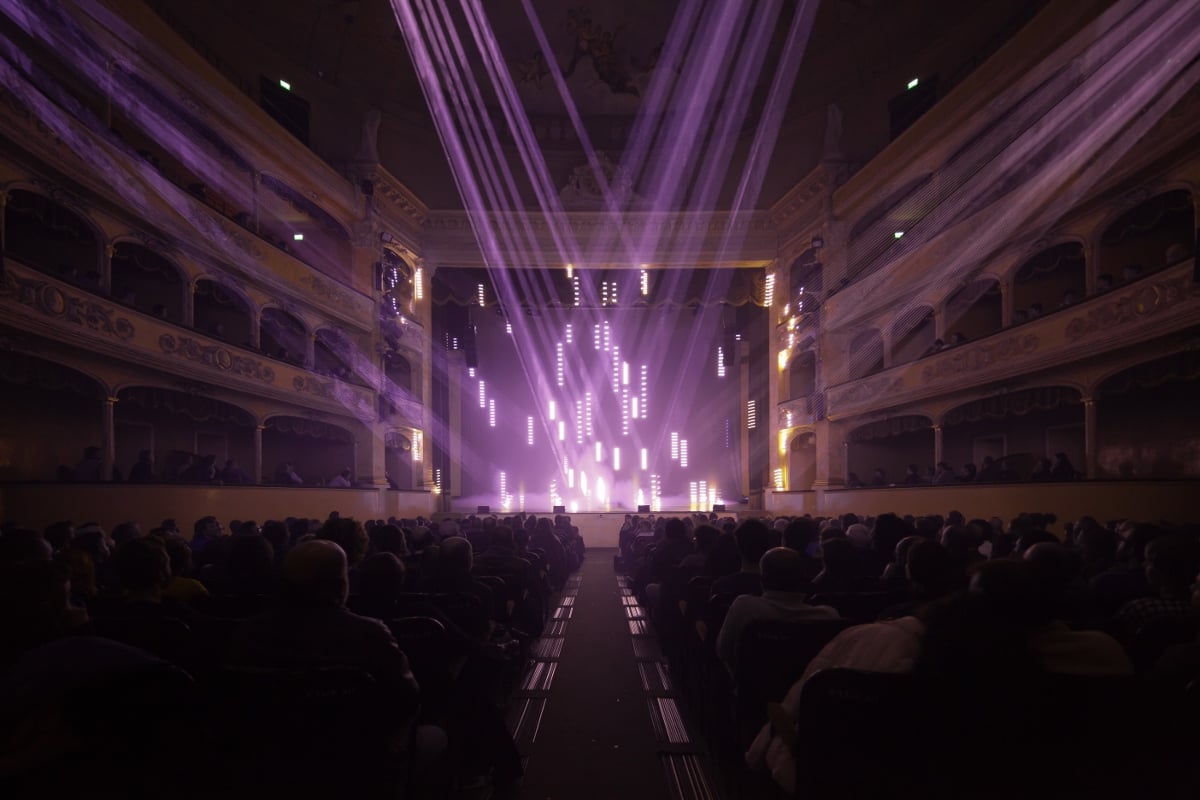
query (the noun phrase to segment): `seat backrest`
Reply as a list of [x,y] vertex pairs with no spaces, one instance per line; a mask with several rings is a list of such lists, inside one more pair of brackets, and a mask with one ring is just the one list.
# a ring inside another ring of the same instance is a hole
[[813,605],[829,605],[836,609],[842,617],[858,624],[874,622],[885,609],[897,602],[898,596],[889,592],[874,591],[870,592],[831,592],[811,594],[807,601]]
[[823,620],[802,622],[783,620],[757,620],[746,625],[738,639],[735,684],[739,706],[754,709],[765,719],[767,702],[781,701],[791,687],[801,676],[814,656],[839,633],[852,624],[846,620]]
[[[1044,796],[1116,797],[1140,794],[1136,782],[1164,751],[1165,737],[1155,735],[1155,716],[1168,712],[1151,688],[1127,679],[1047,675],[1018,676],[994,685],[975,685],[969,675],[948,679],[836,669],[819,672],[806,682],[800,699],[797,762],[798,792],[806,796],[840,798],[872,796],[1001,797],[1024,793],[1034,779]],[[996,764],[996,753],[1008,754],[1011,763]]]
[[176,664],[187,665],[192,653],[193,636],[190,627],[180,619],[172,617],[104,617],[92,621],[93,630],[97,635],[139,648]]

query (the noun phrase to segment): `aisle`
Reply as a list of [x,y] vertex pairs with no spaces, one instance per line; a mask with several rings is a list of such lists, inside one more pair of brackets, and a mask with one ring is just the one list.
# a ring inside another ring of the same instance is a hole
[[521,795],[526,800],[557,800],[569,798],[616,798],[620,800],[713,800],[702,774],[698,747],[692,743],[681,718],[663,659],[640,608],[613,568],[613,550],[590,550],[579,572],[569,581],[545,635],[534,644],[535,661],[511,707],[510,726],[528,765]]

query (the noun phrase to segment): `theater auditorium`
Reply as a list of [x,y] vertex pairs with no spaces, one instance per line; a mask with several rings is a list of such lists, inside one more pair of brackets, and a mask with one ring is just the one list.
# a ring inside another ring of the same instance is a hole
[[1200,797],[1200,254],[1200,0],[205,0],[0,0],[0,792],[6,797],[326,798],[672,800]]

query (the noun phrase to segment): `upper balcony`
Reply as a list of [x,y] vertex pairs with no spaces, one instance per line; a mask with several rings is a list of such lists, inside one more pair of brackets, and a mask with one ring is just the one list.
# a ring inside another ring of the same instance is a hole
[[[273,400],[355,418],[368,423],[377,419],[376,389],[318,372],[322,362],[319,356],[314,367],[264,357],[261,352],[113,302],[104,297],[8,259],[0,289],[0,319],[9,326],[58,341],[82,345],[90,352],[114,358],[114,383],[119,383],[131,365],[143,365],[191,380],[197,379]],[[420,427],[424,408],[394,384],[389,372],[386,382],[394,411],[412,427]],[[357,362],[351,365],[355,379],[376,385],[384,377],[367,354],[349,354]]]
[[1192,263],[1184,262],[1046,316],[866,377],[842,383],[827,389],[828,416],[834,420],[900,406],[963,389],[1069,364],[1105,352],[1154,339],[1194,325],[1200,317],[1200,284],[1194,280]]

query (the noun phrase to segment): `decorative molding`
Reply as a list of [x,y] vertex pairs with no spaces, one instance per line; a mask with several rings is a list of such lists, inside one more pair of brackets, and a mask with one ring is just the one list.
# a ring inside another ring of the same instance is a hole
[[1171,280],[1155,282],[1138,288],[1098,307],[1089,309],[1084,315],[1074,317],[1067,325],[1065,333],[1068,340],[1075,342],[1092,334],[1147,317],[1195,297],[1200,297],[1200,284],[1196,284],[1188,274]]
[[1038,336],[1026,333],[1007,337],[996,342],[955,348],[950,352],[936,356],[933,361],[922,369],[920,380],[925,384],[950,376],[982,370],[1000,363],[1020,358],[1029,354],[1038,349],[1040,341]]
[[374,420],[375,413],[370,400],[341,382],[335,381],[321,381],[311,375],[296,375],[293,379],[293,387],[296,391],[311,394],[323,399],[339,403],[343,406],[355,417],[364,421]]
[[301,278],[301,283],[309,287],[318,295],[342,309],[349,311],[353,311],[353,297],[347,292],[313,274],[309,274]]
[[843,405],[855,405],[878,396],[884,396],[896,393],[903,387],[904,381],[903,375],[891,377],[887,376],[874,380],[870,380],[859,382],[836,394],[831,393],[830,400],[830,406],[839,407]]
[[250,378],[272,385],[275,379],[275,372],[272,367],[260,361],[240,355],[225,347],[218,345],[207,344],[186,336],[176,337],[170,334],[162,334],[158,341],[161,352],[170,355],[175,355],[190,361],[194,361],[222,372]]
[[9,271],[0,282],[0,298],[9,298],[48,317],[76,325],[123,341],[131,339],[135,333],[134,326],[126,317],[118,316],[116,309],[96,302],[90,298],[69,293],[46,281],[33,278],[17,277]]

